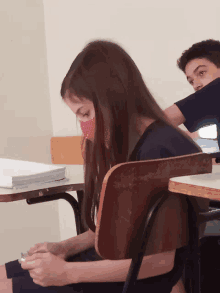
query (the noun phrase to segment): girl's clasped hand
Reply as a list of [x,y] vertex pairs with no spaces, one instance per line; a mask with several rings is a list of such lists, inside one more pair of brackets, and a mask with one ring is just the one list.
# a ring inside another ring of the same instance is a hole
[[60,243],[52,242],[46,242],[42,243],[39,243],[30,248],[30,249],[20,260],[21,267],[25,270],[28,270],[34,282],[35,283],[44,287],[51,286],[63,286],[68,284],[73,283],[73,279],[69,280],[68,277],[68,264],[65,260],[66,256],[64,249]]
[[68,263],[59,257],[54,255],[50,252],[39,252],[25,258],[25,261],[21,261],[21,266],[24,270],[28,270],[33,280],[33,282],[44,287],[51,286],[62,286],[67,285],[74,282],[72,277],[70,281],[68,278]]

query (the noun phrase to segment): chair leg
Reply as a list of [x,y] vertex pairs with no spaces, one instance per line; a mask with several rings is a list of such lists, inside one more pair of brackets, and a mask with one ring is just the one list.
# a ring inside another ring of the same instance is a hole
[[69,194],[64,192],[64,193],[53,194],[51,195],[46,195],[34,198],[31,198],[26,200],[29,205],[32,204],[40,203],[45,202],[61,199],[68,201],[73,209],[75,217],[76,227],[77,235],[81,234],[83,229],[82,226],[81,219],[81,215],[79,205],[75,198]]
[[188,204],[188,215],[189,237],[189,243],[191,251],[189,257],[187,261],[185,272],[185,286],[187,293],[189,292],[194,293],[199,293],[201,292],[200,283],[200,261],[199,240],[199,232],[197,215],[191,202],[189,197],[188,196],[186,197]]
[[80,227],[81,233],[87,232],[86,231],[86,230],[83,225],[81,216],[82,210],[82,205],[84,193],[84,190],[77,190],[78,208],[79,206],[80,216]]
[[[154,219],[153,218],[153,214],[154,216],[159,208],[167,198],[170,195],[164,196],[166,195],[161,195],[161,196],[156,202],[150,210],[148,214],[148,216],[146,220],[144,230],[142,236],[142,237],[138,242],[136,247],[134,256],[132,258],[131,264],[129,270],[123,289],[123,293],[132,293],[134,292],[134,288],[138,275],[142,262],[146,248],[147,244],[147,234],[148,230],[151,226]],[[158,196],[159,198],[159,193]]]

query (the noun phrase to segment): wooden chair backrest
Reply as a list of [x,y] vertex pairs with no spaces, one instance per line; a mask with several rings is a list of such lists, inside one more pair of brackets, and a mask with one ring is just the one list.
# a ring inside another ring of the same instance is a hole
[[[188,219],[186,199],[184,195],[170,193],[168,190],[168,183],[170,178],[180,176],[207,173],[212,173],[212,161],[208,154],[201,153],[163,159],[124,163],[114,166],[106,175],[104,179],[100,196],[100,204],[97,216],[95,246],[96,250],[101,257],[108,259],[123,259],[132,258],[132,253],[136,248],[136,244],[135,240],[140,238],[144,227],[145,220],[149,210],[157,199],[159,193],[170,194],[168,198],[162,205],[157,213],[151,230],[148,236],[148,243],[145,255],[151,255],[157,253],[173,250],[188,244],[188,230],[187,225]],[[205,201],[207,210],[208,210],[209,200]],[[203,203],[205,199],[201,199]]]
[[80,136],[73,136],[71,137],[52,137],[51,140],[51,157],[52,163],[57,164],[76,164],[83,165],[83,159],[81,151],[81,143],[82,137]]

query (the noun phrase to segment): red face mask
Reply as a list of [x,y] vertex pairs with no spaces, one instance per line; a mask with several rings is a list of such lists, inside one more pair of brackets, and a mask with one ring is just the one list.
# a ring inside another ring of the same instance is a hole
[[94,140],[95,124],[95,116],[94,118],[86,122],[80,121],[80,125],[84,136],[85,138],[93,141]]

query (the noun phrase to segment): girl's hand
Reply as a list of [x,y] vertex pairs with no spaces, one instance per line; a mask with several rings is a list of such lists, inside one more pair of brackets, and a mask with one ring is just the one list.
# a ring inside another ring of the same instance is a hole
[[65,260],[66,258],[66,252],[64,248],[61,243],[57,242],[45,242],[43,243],[39,243],[30,248],[28,252],[27,252],[29,256],[30,256],[38,252],[49,252]]
[[[21,262],[21,266],[24,270],[28,270],[32,278],[34,283],[44,287],[53,286],[64,286],[75,282],[73,278],[75,274],[70,273],[68,270],[67,262],[49,252],[45,253],[35,253],[31,256],[27,256],[25,261]],[[69,276],[72,276],[70,281]]]

